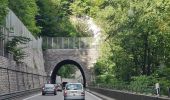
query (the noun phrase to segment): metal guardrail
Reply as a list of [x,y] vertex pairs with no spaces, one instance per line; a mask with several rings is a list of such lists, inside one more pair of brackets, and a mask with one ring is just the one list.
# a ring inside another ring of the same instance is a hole
[[115,90],[102,88],[98,87],[94,87],[88,86],[87,89],[88,87],[89,91],[91,91],[101,94],[110,98],[113,98],[113,100],[170,100],[170,98],[166,97],[161,97],[154,95],[156,96],[143,94],[138,93],[134,93],[126,91]]
[[29,90],[21,91],[16,92],[7,94],[1,94],[0,96],[0,100],[11,100],[15,98],[23,96],[29,94],[37,92],[41,90],[41,88],[36,88],[38,89],[33,89]]
[[[134,93],[148,95],[157,95],[156,91],[155,86],[141,86],[135,87],[128,85],[124,84],[124,85],[119,84],[121,85],[110,85],[106,84],[108,85],[102,84],[92,84],[89,86],[93,87],[98,88],[108,89],[121,91]],[[160,89],[159,93],[160,91],[159,95],[162,96],[169,96],[170,98],[170,88],[165,87],[161,86],[160,85]]]
[[144,87],[134,87],[127,85],[109,85],[101,84],[98,84],[94,85],[90,85],[90,86],[98,88],[102,88],[106,89],[117,90],[122,91],[135,93],[146,94],[147,96],[147,94],[151,95],[155,95],[156,93],[155,87],[154,86]]

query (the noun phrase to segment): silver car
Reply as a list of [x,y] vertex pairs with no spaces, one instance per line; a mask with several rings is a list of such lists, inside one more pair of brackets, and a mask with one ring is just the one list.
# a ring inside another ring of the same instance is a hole
[[80,83],[67,83],[64,90],[64,100],[85,100],[85,92],[82,84]]
[[42,88],[42,95],[48,94],[52,94],[56,95],[57,94],[56,89],[54,84],[45,84]]

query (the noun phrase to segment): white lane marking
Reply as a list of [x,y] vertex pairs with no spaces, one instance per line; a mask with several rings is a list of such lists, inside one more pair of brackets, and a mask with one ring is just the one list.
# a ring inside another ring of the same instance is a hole
[[36,94],[38,95],[34,95],[30,97],[23,99],[24,100],[29,100],[30,99],[38,96],[42,94]]
[[102,99],[86,91],[86,93],[87,93],[94,97],[98,100],[102,100]]

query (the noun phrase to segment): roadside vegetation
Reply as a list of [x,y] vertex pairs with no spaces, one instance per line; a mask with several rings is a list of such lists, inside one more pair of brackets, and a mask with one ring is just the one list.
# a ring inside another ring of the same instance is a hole
[[0,23],[7,12],[7,6],[15,12],[24,23],[31,32],[36,36],[89,36],[81,31],[83,30],[79,30],[74,26],[82,26],[80,25],[74,25],[70,20],[70,16],[83,17],[81,16],[87,15],[93,18],[96,22],[102,29],[103,37],[104,37],[100,52],[101,56],[98,60],[94,67],[96,78],[93,83],[104,84],[108,86],[117,87],[126,86],[132,90],[136,90],[140,92],[147,92],[151,90],[145,91],[139,89],[147,90],[148,86],[154,89],[155,83],[160,83],[161,91],[162,94],[167,95],[167,90],[170,86],[170,0],[103,0],[0,0]]
[[57,74],[63,78],[70,78],[74,79],[75,77],[75,72],[77,71],[77,67],[74,65],[67,64],[69,65],[65,65],[60,68]]
[[[169,78],[170,70],[170,62],[169,64],[170,56],[170,24],[169,14],[170,8],[170,0],[143,0],[145,1],[135,0],[131,1],[125,0],[96,0],[99,2],[92,2],[93,5],[89,12],[89,15],[94,16],[99,25],[103,28],[103,35],[107,38],[103,39],[106,41],[102,45],[101,56],[96,64],[95,68],[96,78],[96,83],[108,84],[113,86],[118,85],[128,86],[136,89],[140,89],[144,88],[146,90],[150,87],[155,87],[155,83],[160,83],[161,93],[165,95],[168,93],[167,90],[170,86],[170,76]],[[146,92],[145,90],[141,92]],[[97,12],[95,13],[91,11]]]
[[170,18],[170,0],[146,0],[142,1],[138,0],[75,0],[71,5],[72,13],[78,16],[82,16],[86,14],[94,18],[97,24],[102,28],[104,40],[101,45],[101,56],[96,63],[94,68],[96,76],[96,81],[95,79],[93,83],[102,84],[120,89],[124,89],[131,90],[135,92],[148,93],[155,93],[155,83],[159,83],[160,85],[161,94],[167,95],[170,84],[170,76],[169,78],[170,70],[170,62],[169,64],[170,56]]

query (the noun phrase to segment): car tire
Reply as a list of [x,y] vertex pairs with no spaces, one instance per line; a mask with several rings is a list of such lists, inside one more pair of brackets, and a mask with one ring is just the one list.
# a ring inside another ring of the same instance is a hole
[[42,95],[45,95],[45,93],[42,93]]

